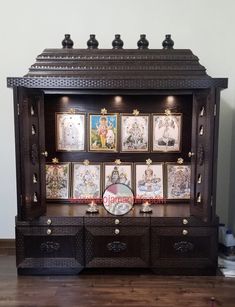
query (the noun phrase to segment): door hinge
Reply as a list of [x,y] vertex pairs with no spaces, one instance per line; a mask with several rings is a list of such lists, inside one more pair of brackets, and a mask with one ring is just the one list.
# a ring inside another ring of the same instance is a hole
[[23,198],[21,193],[20,198],[20,206],[22,206],[22,200]]
[[17,111],[18,117],[20,114],[20,107],[18,103],[17,105]]
[[216,104],[214,106],[214,116],[216,116],[217,111]]
[[213,196],[211,196],[211,207],[213,207]]

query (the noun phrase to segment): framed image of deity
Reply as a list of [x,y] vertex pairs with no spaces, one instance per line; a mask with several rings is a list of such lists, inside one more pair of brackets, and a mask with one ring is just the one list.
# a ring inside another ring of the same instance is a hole
[[186,163],[182,164],[172,163],[168,162],[170,163],[166,163],[166,198],[169,200],[188,200],[190,199],[190,195],[191,173],[191,165]]
[[[121,114],[120,119],[121,117],[121,124],[120,131],[121,129],[120,150],[122,152],[149,152],[149,148],[150,148],[149,144],[150,136],[149,138],[150,114],[141,114],[140,116],[138,110],[133,110],[133,114]],[[135,112],[136,111],[136,115]]]
[[70,196],[70,163],[65,162],[63,163],[46,163],[46,198],[49,200],[60,200],[58,199],[68,200]]
[[[164,195],[164,178],[163,165],[165,164],[161,163],[151,162],[150,164],[144,163],[135,163],[135,196],[137,200],[149,200],[153,203],[163,199]],[[149,158],[146,162],[150,160]]]
[[118,148],[118,114],[114,113],[107,113],[103,114],[89,114],[89,151],[104,152],[117,152]]
[[85,151],[85,141],[86,137],[85,132],[85,122],[86,118],[85,113],[80,113],[58,112],[55,114],[56,118],[56,151]]
[[102,171],[101,163],[97,163],[85,162],[78,162],[72,163],[72,198],[80,202],[89,202],[93,201],[95,202],[99,202],[101,198],[102,189],[101,185]]
[[133,171],[133,164],[128,162],[122,162],[118,163],[112,162],[108,162],[103,164],[104,169],[103,174],[104,179],[103,182],[103,188],[104,190],[109,186],[115,183],[121,183],[126,185],[130,187],[131,189],[133,186],[133,175],[132,177]]
[[171,113],[167,114],[167,113],[161,114],[152,114],[152,123],[153,127],[152,128],[153,133],[152,134],[152,152],[181,152],[181,145],[182,139],[181,141],[182,131],[182,113]]

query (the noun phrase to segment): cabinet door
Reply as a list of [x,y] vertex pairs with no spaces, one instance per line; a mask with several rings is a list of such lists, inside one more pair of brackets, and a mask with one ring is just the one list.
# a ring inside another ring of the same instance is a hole
[[14,93],[15,109],[16,154],[17,174],[18,206],[18,216],[20,219],[29,220],[33,219],[41,215],[46,212],[45,199],[45,148],[44,125],[44,101],[43,92],[39,90],[29,89],[20,87],[15,89]]
[[191,197],[191,214],[200,218],[205,222],[210,222],[214,217],[212,216],[213,194],[213,186],[216,175],[213,171],[214,143],[215,138],[214,131],[214,126],[215,118],[214,114],[215,102],[214,95],[212,90],[204,90],[204,91],[195,92],[193,102],[192,138],[191,157],[192,166]]

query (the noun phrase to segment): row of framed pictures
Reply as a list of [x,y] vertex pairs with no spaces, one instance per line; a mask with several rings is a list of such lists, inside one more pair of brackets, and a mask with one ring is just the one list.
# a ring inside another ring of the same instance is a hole
[[118,114],[116,113],[92,114],[88,114],[88,124],[86,125],[86,114],[77,112],[71,113],[60,112],[56,113],[56,151],[86,151],[86,126],[87,126],[89,144],[88,145],[88,151],[97,152],[117,152],[120,148],[120,152],[181,152],[181,146],[182,118],[182,113],[171,113],[171,112],[147,114],[139,114],[139,110],[133,110],[133,113]]
[[190,187],[191,167],[188,163],[180,164],[170,162],[166,163],[151,162],[151,164],[138,162],[138,163],[121,162],[120,164],[116,163],[104,163],[65,162],[61,163],[46,163],[46,195],[48,200],[68,199],[72,199],[78,202],[84,202],[85,200],[100,199],[104,190],[110,185],[116,183],[121,183],[125,184],[134,190],[136,199],[154,199],[183,200],[190,199]]

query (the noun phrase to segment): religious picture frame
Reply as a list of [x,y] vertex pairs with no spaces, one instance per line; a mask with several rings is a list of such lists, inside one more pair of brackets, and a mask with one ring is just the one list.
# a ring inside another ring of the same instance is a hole
[[120,116],[120,123],[121,121],[120,128],[121,133],[120,142],[120,152],[134,152],[136,153],[141,152],[149,152],[150,148],[150,114],[141,114],[137,113],[137,114],[122,113]]
[[189,200],[191,192],[190,193],[191,179],[191,164],[189,163],[185,163],[181,164],[170,162],[168,162],[164,165],[166,165],[166,199],[169,200]]
[[134,163],[135,173],[135,194],[136,200],[147,200],[153,203],[158,203],[163,200],[164,196],[164,163],[152,162],[150,164],[139,162]]
[[78,202],[83,203],[100,202],[102,191],[102,163],[91,162],[87,163],[81,162],[73,162],[72,165],[72,199]]
[[118,152],[118,113],[92,114],[88,114],[89,120],[88,128],[89,134],[89,151],[96,152]]
[[69,162],[62,162],[60,163],[46,163],[46,199],[51,200],[68,200],[70,197],[70,189],[71,163]]
[[55,112],[56,134],[56,151],[85,151],[86,143],[86,115],[85,113],[75,112],[74,113],[70,112]]
[[103,164],[103,188],[104,190],[109,186],[113,184],[120,183],[124,184],[128,186],[132,189],[133,187],[133,163],[129,162],[122,162],[118,163],[112,162],[107,162]]
[[168,114],[164,113],[152,113],[152,152],[181,152],[182,134],[182,113],[172,113]]

